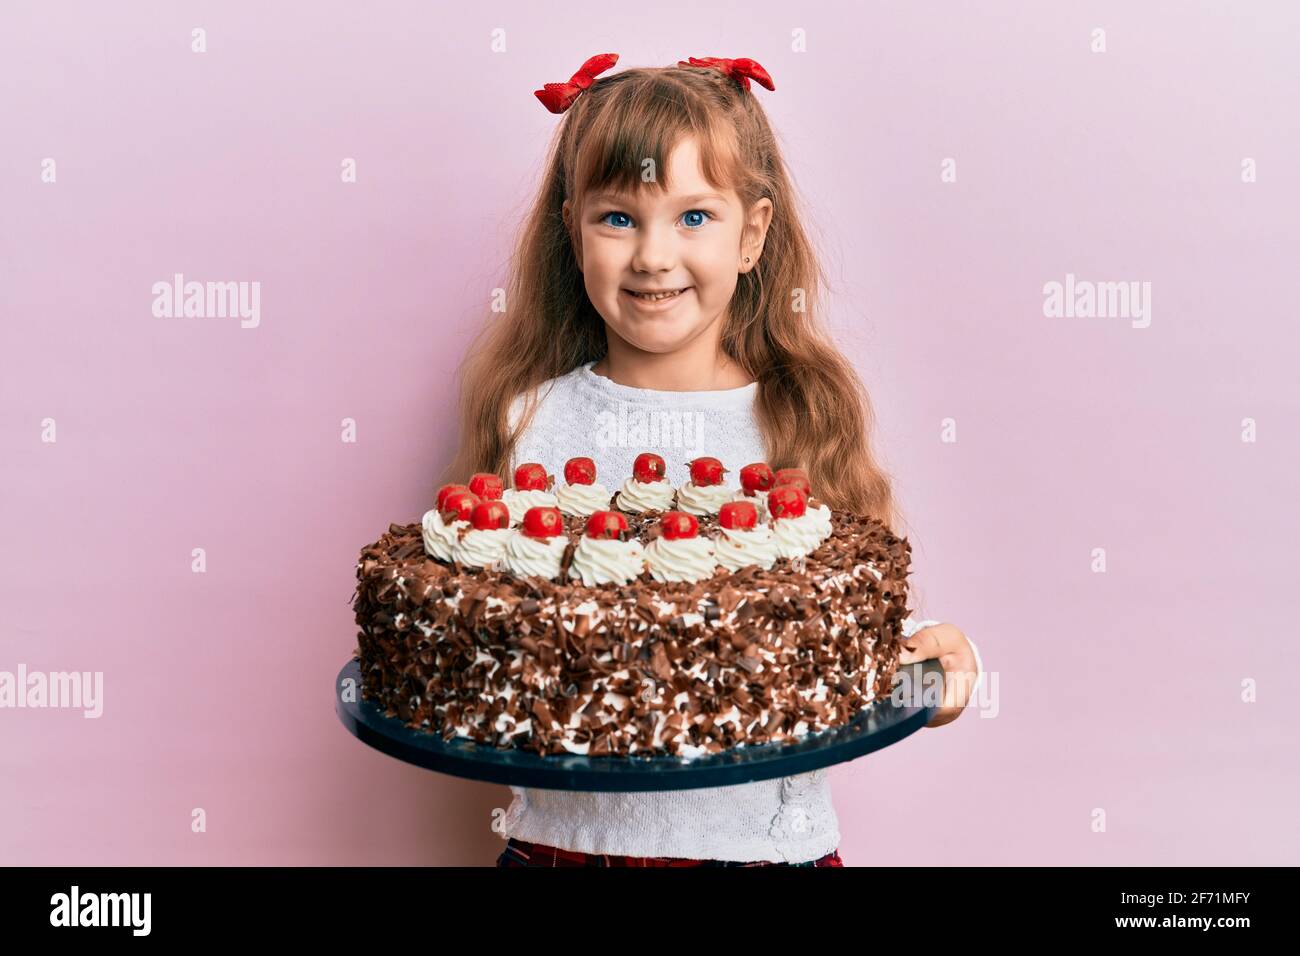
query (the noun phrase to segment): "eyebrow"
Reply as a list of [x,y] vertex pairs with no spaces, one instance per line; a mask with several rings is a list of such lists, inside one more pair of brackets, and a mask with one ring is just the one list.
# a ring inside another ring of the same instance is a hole
[[[679,198],[669,197],[668,201],[687,204],[708,201],[726,202],[724,197],[715,193],[703,193]],[[629,201],[630,197],[603,191],[595,194],[590,198],[590,202],[622,202]]]

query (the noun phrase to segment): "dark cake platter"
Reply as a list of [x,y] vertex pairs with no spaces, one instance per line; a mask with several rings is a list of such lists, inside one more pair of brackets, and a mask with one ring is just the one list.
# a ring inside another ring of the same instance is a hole
[[[798,774],[852,760],[897,742],[927,725],[937,707],[924,704],[897,704],[887,696],[877,699],[848,724],[812,733],[801,740],[744,746],[688,759],[674,756],[547,754],[481,745],[462,737],[445,740],[437,734],[408,727],[399,717],[385,717],[382,708],[361,696],[360,661],[353,659],[340,671],[335,686],[336,710],[346,729],[365,744],[405,762],[444,774],[495,783],[542,789],[616,792],[678,790],[732,785]],[[898,671],[911,670],[912,687],[928,690],[923,700],[942,700],[942,667],[937,659],[898,667]],[[357,690],[356,701],[345,702],[341,691],[349,679]]]

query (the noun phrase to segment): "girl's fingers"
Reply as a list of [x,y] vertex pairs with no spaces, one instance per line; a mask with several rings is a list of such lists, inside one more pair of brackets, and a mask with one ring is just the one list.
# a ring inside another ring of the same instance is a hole
[[958,717],[969,702],[971,687],[977,671],[974,654],[962,633],[951,624],[932,625],[916,633],[904,641],[899,663],[905,665],[932,659],[938,660],[945,674],[942,704],[932,717],[926,727],[938,727],[950,722]]
[[903,641],[903,649],[898,660],[902,664],[910,664],[939,657],[946,651],[941,645],[939,633],[943,625],[938,625],[925,628],[915,633],[911,637]]

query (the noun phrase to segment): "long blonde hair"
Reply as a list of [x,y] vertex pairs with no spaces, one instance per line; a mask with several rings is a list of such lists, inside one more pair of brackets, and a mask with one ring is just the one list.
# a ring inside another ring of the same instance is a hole
[[[874,516],[896,529],[899,518],[889,478],[874,459],[869,439],[874,419],[868,395],[856,373],[818,322],[818,293],[826,280],[796,213],[795,194],[773,132],[756,95],[715,69],[698,67],[632,68],[597,80],[567,110],[549,150],[543,182],[517,244],[506,284],[506,312],[491,315],[461,368],[460,450],[442,480],[463,481],[473,472],[494,472],[510,485],[507,471],[516,440],[531,418],[531,402],[512,434],[507,413],[513,398],[606,354],[605,323],[587,296],[573,246],[577,240],[562,216],[562,202],[571,200],[573,224],[579,222],[583,196],[594,190],[668,189],[666,158],[685,135],[698,138],[703,173],[716,189],[735,189],[746,209],[766,195],[775,207],[757,267],[740,275],[721,336],[721,349],[759,384],[755,408],[771,467],[805,467],[814,493],[833,508]],[[642,162],[649,157],[659,174],[653,182],[641,181]]]

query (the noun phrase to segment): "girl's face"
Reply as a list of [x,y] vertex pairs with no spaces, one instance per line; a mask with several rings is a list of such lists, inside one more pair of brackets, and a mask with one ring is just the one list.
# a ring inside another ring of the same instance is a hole
[[[723,320],[740,274],[756,266],[773,209],[770,200],[763,198],[747,214],[734,190],[719,191],[703,178],[695,139],[685,136],[667,157],[672,193],[660,195],[647,189],[636,195],[595,193],[585,198],[576,254],[589,298],[606,323],[608,331],[640,351],[662,354],[680,351]],[[634,291],[678,292],[674,297],[655,302],[634,297]],[[565,221],[571,221],[572,209],[567,199],[564,205]]]

